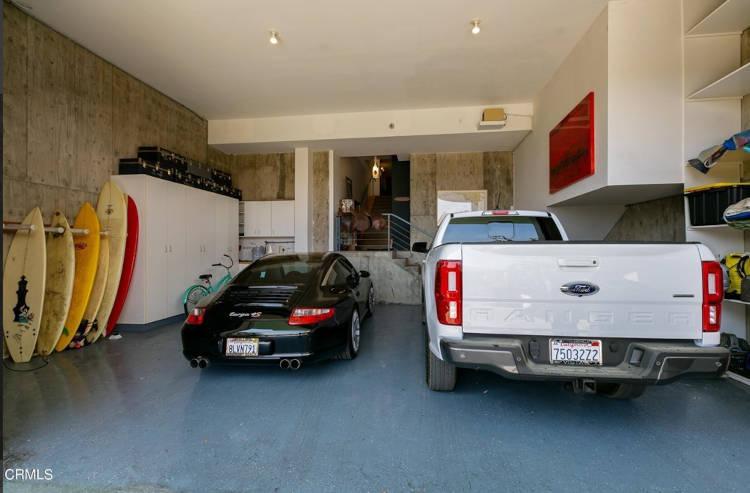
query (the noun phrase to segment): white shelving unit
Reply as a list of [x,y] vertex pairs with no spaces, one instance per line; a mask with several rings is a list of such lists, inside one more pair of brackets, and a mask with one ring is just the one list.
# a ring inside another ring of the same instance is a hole
[[[741,32],[750,25],[750,0],[727,0],[719,4],[711,12],[700,12],[703,4],[689,0],[683,0],[684,20],[693,24],[683,26],[684,132],[683,157],[686,164],[683,170],[685,189],[715,183],[741,182],[743,160],[750,160],[750,155],[742,151],[727,152],[706,175],[687,165],[688,159],[697,158],[701,151],[722,142],[741,130],[741,98],[750,92],[750,63],[741,67]],[[704,243],[719,259],[729,252],[745,252],[743,231],[731,228],[725,224],[705,226],[691,226],[687,199],[685,201],[686,240]],[[734,333],[741,337],[746,337],[745,303],[734,300],[726,300],[722,316],[722,331]]]
[[745,95],[750,88],[750,63],[747,63],[740,67],[690,95],[687,99],[691,100],[733,98],[740,98]]
[[741,32],[750,25],[750,0],[726,0],[686,32],[686,37],[703,36],[721,34],[737,34]]

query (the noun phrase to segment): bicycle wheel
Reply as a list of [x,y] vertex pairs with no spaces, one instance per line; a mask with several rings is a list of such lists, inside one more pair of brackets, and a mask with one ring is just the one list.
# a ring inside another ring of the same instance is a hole
[[188,316],[200,299],[209,294],[208,290],[204,286],[196,285],[190,288],[186,296],[186,300],[184,304],[185,314]]

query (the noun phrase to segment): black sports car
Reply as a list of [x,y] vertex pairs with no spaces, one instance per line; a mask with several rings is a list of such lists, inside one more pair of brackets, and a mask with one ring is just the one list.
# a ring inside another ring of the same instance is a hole
[[353,359],[359,351],[361,317],[373,314],[374,292],[369,273],[365,271],[358,272],[344,256],[336,253],[313,254],[267,256],[255,261],[235,277],[228,285],[213,296],[202,299],[189,315],[182,328],[183,353],[193,367],[205,368],[210,362],[253,364],[274,363],[285,369],[298,369],[304,361],[330,358]]

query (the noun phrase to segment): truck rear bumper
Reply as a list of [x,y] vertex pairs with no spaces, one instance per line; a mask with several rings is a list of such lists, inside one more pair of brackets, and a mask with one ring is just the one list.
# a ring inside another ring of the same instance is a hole
[[719,376],[726,371],[729,360],[729,351],[722,347],[700,347],[690,342],[680,342],[629,341],[621,362],[615,365],[587,366],[556,365],[528,357],[523,340],[503,337],[466,337],[461,341],[442,340],[440,344],[443,358],[459,367],[489,370],[511,379],[532,380],[552,380],[569,381],[583,378],[604,382],[665,383],[685,375]]

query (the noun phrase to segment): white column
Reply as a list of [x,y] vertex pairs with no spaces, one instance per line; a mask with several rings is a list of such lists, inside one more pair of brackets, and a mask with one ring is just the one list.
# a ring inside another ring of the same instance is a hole
[[305,147],[301,148],[295,148],[295,195],[294,204],[295,208],[294,212],[295,222],[295,252],[305,253],[309,251],[312,243],[312,179],[313,153],[310,148]]

